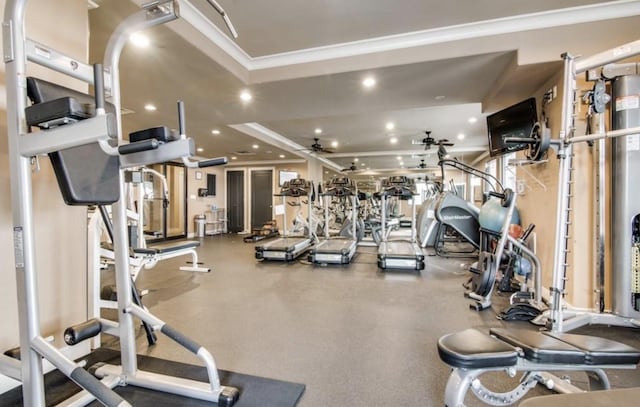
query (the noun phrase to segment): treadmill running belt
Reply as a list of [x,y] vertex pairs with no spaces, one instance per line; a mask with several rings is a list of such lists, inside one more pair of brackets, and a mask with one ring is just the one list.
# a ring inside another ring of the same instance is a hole
[[[292,407],[296,406],[305,389],[305,385],[301,384],[241,374],[227,371],[219,370],[220,380],[223,385],[237,387],[240,391],[240,398],[234,407]],[[206,401],[191,399],[179,396],[131,386],[116,388],[116,392],[136,407],[173,407],[177,406],[204,407],[211,407],[216,404]],[[205,381],[207,377],[205,368],[146,356],[138,355],[138,365],[141,370],[178,376],[191,379]],[[54,371],[45,375],[46,395],[46,406],[54,406],[79,391],[79,387],[65,377],[58,371]],[[120,353],[110,349],[102,348],[95,351],[86,357],[88,367],[98,362],[105,362],[119,365]],[[22,406],[21,386],[0,395],[0,406]],[[102,406],[95,401],[88,406]]]

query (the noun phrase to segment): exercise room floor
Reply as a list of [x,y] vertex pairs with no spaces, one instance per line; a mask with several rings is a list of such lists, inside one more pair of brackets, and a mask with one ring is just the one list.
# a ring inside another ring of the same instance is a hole
[[[496,299],[494,309],[479,313],[469,310],[462,285],[468,277],[461,260],[428,256],[426,269],[420,275],[401,272],[379,272],[376,262],[376,248],[359,248],[353,263],[347,266],[314,266],[302,263],[259,262],[254,259],[254,245],[242,241],[241,236],[226,235],[204,238],[199,249],[200,260],[212,268],[212,273],[200,274],[178,271],[186,257],[161,262],[154,269],[143,271],[138,280],[138,288],[151,290],[143,302],[153,313],[207,347],[214,355],[220,368],[237,372],[306,384],[299,407],[325,407],[334,405],[355,407],[390,406],[443,406],[445,384],[451,369],[438,358],[436,344],[439,336],[471,327],[485,329],[502,326],[536,328],[525,322],[502,322],[495,318],[506,298]],[[149,349],[141,332],[138,338],[138,353],[196,364],[197,360],[162,335],[159,343]],[[592,327],[587,332],[615,339],[640,348],[640,332],[631,329]],[[610,371],[612,387],[640,387],[640,370]],[[580,385],[586,381],[586,375],[571,373],[573,384]],[[506,376],[501,374],[488,380],[501,388]],[[468,406],[482,405],[471,395],[467,398]],[[539,386],[529,394],[544,394]]]

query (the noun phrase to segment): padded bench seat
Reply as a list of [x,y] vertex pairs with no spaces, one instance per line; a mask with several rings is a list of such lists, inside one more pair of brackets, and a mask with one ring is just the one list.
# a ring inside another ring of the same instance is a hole
[[538,363],[573,364],[586,364],[586,354],[579,349],[565,342],[539,332],[520,329],[512,329],[492,328],[489,334],[507,343],[522,350],[527,360]]
[[516,349],[508,344],[485,334],[475,329],[468,329],[463,331],[445,335],[438,340],[438,352],[440,357],[444,362],[453,367],[464,368],[486,368],[508,366],[514,366],[517,362],[518,354]]
[[149,250],[154,250],[156,254],[161,254],[190,249],[196,248],[200,246],[200,242],[196,241],[188,240],[183,241],[167,242],[149,245],[147,248]]
[[541,332],[519,329],[492,328],[489,336],[475,329],[469,329],[441,337],[438,342],[438,351],[441,359],[452,367],[472,369],[481,369],[495,367],[508,367],[516,364],[519,352],[530,362],[544,364],[579,365],[634,365],[640,363],[640,351],[624,344],[608,339],[583,335],[561,333]]

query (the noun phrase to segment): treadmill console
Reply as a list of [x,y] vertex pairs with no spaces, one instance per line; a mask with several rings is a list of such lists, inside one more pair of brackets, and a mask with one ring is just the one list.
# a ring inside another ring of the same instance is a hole
[[300,178],[296,178],[285,182],[281,189],[280,195],[296,197],[304,196],[308,195],[311,188],[310,182],[304,179]]
[[383,181],[382,188],[383,186],[383,193],[388,196],[396,196],[401,198],[410,199],[416,194],[415,181],[405,176],[393,176]]
[[334,178],[326,184],[326,190],[323,195],[333,196],[340,197],[346,196],[350,196],[355,194],[355,184],[348,178],[344,176],[340,176]]

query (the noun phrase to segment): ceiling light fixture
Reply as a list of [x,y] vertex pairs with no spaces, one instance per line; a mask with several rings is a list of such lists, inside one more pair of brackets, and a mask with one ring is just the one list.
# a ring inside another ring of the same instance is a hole
[[468,122],[472,124],[477,122],[477,118],[475,117],[470,117],[468,120]]
[[237,157],[236,156],[232,156],[231,159],[233,160],[237,160]]
[[458,140],[463,140],[465,138],[465,134],[461,133],[460,132],[457,136]]
[[280,158],[285,158],[285,155],[284,154],[280,154],[279,157]]
[[331,147],[336,148],[338,147],[338,142],[336,141],[332,141],[331,143]]
[[197,147],[197,152],[202,152],[205,150],[203,148],[199,147],[198,149]]
[[132,44],[136,46],[141,48],[145,48],[149,46],[150,44],[150,39],[144,34],[139,32],[135,32],[130,35],[129,39]]
[[388,131],[395,129],[395,124],[392,122],[387,122],[385,126],[387,130],[390,130]]
[[247,90],[243,90],[240,94],[240,99],[244,102],[248,102],[252,100],[252,96],[250,92]]
[[359,160],[359,158],[354,158],[354,162],[358,162]]
[[314,133],[318,135],[321,134],[322,134],[322,129],[320,128],[316,128],[314,131]]
[[157,109],[155,105],[148,103],[146,105],[145,103],[144,109],[148,111],[156,111]]
[[370,76],[368,77],[367,77],[362,81],[362,85],[366,88],[373,88],[376,84],[376,79]]
[[365,166],[365,163],[361,163],[361,166]]
[[450,154],[447,154],[443,157],[447,159],[451,157]]
[[252,147],[254,149],[258,149],[259,147],[259,145],[255,144],[253,144]]
[[391,137],[389,140],[391,144],[396,144],[398,141],[397,137]]
[[219,135],[221,133],[220,130],[216,129],[214,129],[210,132],[214,135]]
[[402,159],[402,157],[400,156],[395,157],[397,158],[397,160],[401,161]]
[[437,97],[436,95],[434,99],[437,100],[442,100],[446,98],[446,96],[442,95],[438,95]]

